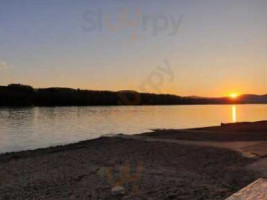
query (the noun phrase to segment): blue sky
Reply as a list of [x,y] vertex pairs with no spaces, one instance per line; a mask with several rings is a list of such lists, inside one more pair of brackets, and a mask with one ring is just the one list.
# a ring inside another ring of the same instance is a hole
[[[101,90],[122,90],[127,89],[152,92],[171,93],[183,95],[222,96],[232,92],[243,93],[267,93],[267,57],[267,0],[165,0],[144,1],[106,0],[99,1],[89,0],[1,0],[0,5],[0,84],[4,85],[16,82],[32,85],[36,87],[46,87],[55,86]],[[165,59],[169,64],[169,73],[162,72],[158,69],[165,66]],[[126,23],[128,18],[136,24]]]

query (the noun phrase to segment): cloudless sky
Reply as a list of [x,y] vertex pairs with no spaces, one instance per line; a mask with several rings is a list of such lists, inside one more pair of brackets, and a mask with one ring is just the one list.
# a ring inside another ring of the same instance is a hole
[[[37,87],[48,87],[55,86],[99,90],[133,90],[160,93],[171,93],[180,95],[217,96],[224,96],[232,92],[266,94],[267,88],[267,0],[261,0],[139,0],[41,0],[0,0],[0,84],[19,83],[27,84]],[[174,22],[179,25],[176,33],[174,29]],[[137,23],[128,23],[128,19]]]

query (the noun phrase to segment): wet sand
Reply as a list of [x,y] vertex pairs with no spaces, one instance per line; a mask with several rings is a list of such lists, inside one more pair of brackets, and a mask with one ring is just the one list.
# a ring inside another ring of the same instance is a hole
[[[259,159],[255,158],[247,158],[235,151],[222,148],[200,146],[153,141],[154,142],[116,137],[106,137],[69,145],[24,152],[12,153],[0,155],[0,199],[105,199],[157,199],[162,200],[166,199],[193,200],[215,200],[225,199],[260,177],[260,173],[245,168]],[[116,184],[125,188],[125,194],[112,196],[111,190]],[[166,137],[167,133],[155,132],[149,137]],[[201,140],[206,140],[205,135]],[[183,131],[177,131],[177,135]],[[237,137],[231,137],[236,141]],[[175,134],[173,129],[171,135]],[[245,132],[239,131],[241,135]],[[177,139],[175,135],[173,139]]]

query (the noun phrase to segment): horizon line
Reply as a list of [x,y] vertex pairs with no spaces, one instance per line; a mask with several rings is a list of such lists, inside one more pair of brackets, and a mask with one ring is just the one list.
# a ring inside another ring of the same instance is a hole
[[[61,86],[43,87],[36,87],[29,84],[19,83],[11,83],[4,85],[0,85],[0,87],[7,87],[11,85],[16,85],[29,86],[33,88],[34,89],[48,89],[52,88],[65,89],[80,90],[97,91],[116,92],[134,92],[142,94],[147,94],[166,95],[170,95],[187,98],[211,98],[209,99],[216,98],[230,98],[230,94],[229,96],[207,96],[189,95],[182,95],[171,93],[161,93],[149,92],[145,92],[134,90],[129,89],[121,90],[117,90],[101,89],[96,90],[96,89],[81,88],[65,87]],[[264,94],[246,93],[238,94],[239,98],[241,96],[250,95],[263,96],[267,95],[267,92]]]

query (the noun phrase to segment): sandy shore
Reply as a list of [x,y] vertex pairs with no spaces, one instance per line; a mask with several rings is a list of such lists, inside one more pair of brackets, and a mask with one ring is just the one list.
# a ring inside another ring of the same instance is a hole
[[[243,157],[237,152],[227,149],[219,148],[146,141],[113,137],[115,138],[102,138],[64,146],[0,155],[0,199],[54,199],[58,200],[63,199],[155,199],[162,200],[166,199],[193,200],[217,200],[224,199],[260,177],[258,173],[248,170],[244,167],[252,164],[257,159]],[[111,190],[116,184],[125,188],[125,194],[113,196]],[[154,137],[166,137],[167,132],[163,133],[159,131],[154,133]],[[182,131],[178,131],[175,136],[173,129],[168,138],[174,137],[175,140]],[[249,132],[242,130],[233,132],[239,132],[240,136]],[[196,136],[206,140],[206,136]],[[225,132],[230,134],[231,129]]]

